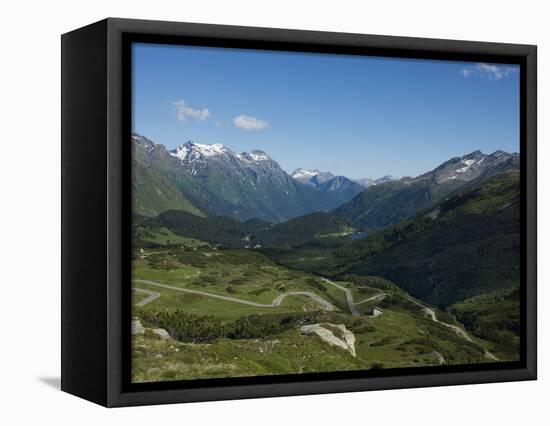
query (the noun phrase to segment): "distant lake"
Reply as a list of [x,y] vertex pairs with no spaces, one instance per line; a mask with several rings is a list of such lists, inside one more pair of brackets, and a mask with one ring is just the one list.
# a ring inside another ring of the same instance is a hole
[[349,235],[351,236],[352,241],[355,241],[363,239],[368,235],[366,232],[356,232]]

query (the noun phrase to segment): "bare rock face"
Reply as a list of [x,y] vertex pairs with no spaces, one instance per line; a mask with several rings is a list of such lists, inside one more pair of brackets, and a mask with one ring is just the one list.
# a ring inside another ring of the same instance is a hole
[[152,332],[163,340],[167,340],[170,339],[170,336],[168,332],[164,329],[160,328],[155,328],[157,329],[152,329]]
[[145,329],[138,318],[134,318],[132,322],[132,335],[142,335],[145,333]]
[[306,336],[309,335],[314,334],[321,338],[325,342],[332,346],[335,346],[350,352],[353,357],[356,357],[355,344],[355,335],[342,324],[321,323],[323,324],[317,324],[305,325],[301,327],[301,333]]
[[375,307],[372,312],[372,317],[376,318],[377,317],[383,314],[383,310],[381,308],[377,307]]

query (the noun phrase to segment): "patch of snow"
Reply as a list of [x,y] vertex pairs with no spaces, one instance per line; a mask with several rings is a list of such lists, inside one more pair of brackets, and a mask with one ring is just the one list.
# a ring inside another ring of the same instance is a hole
[[260,151],[253,151],[249,153],[250,158],[251,158],[255,161],[267,161],[271,158],[264,153]]
[[248,153],[246,152],[237,155],[237,158],[243,161],[248,162],[253,162],[268,161],[272,159],[264,152],[258,150],[254,150]]
[[461,164],[464,164],[465,166],[460,168],[455,171],[456,173],[460,174],[464,173],[469,170],[474,163],[476,163],[476,161],[471,159],[461,160]]
[[229,152],[229,151],[226,147],[219,143],[215,143],[217,144],[208,145],[202,144],[194,144],[194,145],[201,154],[206,157],[210,157],[218,155],[221,155]]
[[169,152],[170,155],[179,159],[183,161],[187,158],[187,156],[191,151],[191,149],[185,145],[183,145],[175,149],[174,151]]

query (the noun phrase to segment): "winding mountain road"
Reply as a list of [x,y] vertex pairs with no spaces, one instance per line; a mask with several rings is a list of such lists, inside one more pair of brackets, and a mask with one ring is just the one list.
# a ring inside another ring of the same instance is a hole
[[351,290],[326,278],[322,277],[321,280],[343,291],[344,291],[346,298],[348,306],[352,315],[360,315],[359,311],[357,309],[353,300],[353,296]]
[[[309,297],[318,303],[327,311],[332,311],[336,310],[335,306],[327,300],[312,292],[308,291],[299,291],[287,292],[279,295],[269,304],[264,304],[243,299],[195,290],[172,286],[148,280],[135,279],[134,282],[150,285],[191,294],[195,294],[218,299],[247,305],[257,307],[267,308],[280,306],[286,297],[290,296],[299,295]],[[388,293],[382,293],[375,295],[356,303],[354,302],[351,290],[326,278],[322,277],[321,280],[341,290],[345,293],[347,304],[352,315],[361,315],[355,306],[373,300],[380,300],[386,297]],[[424,305],[411,297],[406,297],[407,300],[416,305],[432,319],[432,321],[442,325],[452,330],[458,335],[468,341],[473,343],[473,340],[466,331],[455,325],[449,324],[439,320],[434,310]],[[160,297],[159,293],[139,288],[135,288],[136,291],[147,294],[149,296],[136,304],[141,307]],[[495,361],[500,361],[497,357],[488,351],[484,349],[486,358]]]
[[[345,292],[346,298],[350,312],[354,315],[360,315],[360,314],[355,306],[369,301],[386,298],[387,293],[381,293],[358,302],[354,302],[351,290],[326,278],[320,278],[325,282]],[[455,325],[446,323],[438,319],[435,311],[412,298],[408,297],[407,299],[421,308],[432,320],[432,321],[442,325],[454,331],[458,335],[468,341],[473,343],[473,340],[466,331]],[[484,352],[485,357],[493,361],[500,361],[497,357],[485,349]]]
[[289,296],[300,295],[308,297],[321,304],[324,310],[329,311],[334,311],[335,307],[328,301],[312,292],[306,291],[297,291],[284,293],[279,295],[273,300],[271,304],[264,304],[243,299],[195,290],[172,286],[148,280],[135,279],[134,282],[155,286],[159,287],[191,294],[196,294],[204,296],[247,305],[266,308],[280,306],[284,299]]
[[155,292],[144,289],[138,288],[134,288],[134,291],[141,293],[147,294],[149,296],[135,304],[139,307],[142,307],[160,297],[160,293]]
[[354,303],[356,306],[370,301],[377,300],[383,300],[389,294],[385,293],[379,293],[379,294],[372,296],[363,300],[359,302],[354,302]]

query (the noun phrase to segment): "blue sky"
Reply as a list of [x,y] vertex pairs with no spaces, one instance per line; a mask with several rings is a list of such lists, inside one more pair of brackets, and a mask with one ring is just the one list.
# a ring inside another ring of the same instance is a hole
[[238,152],[259,149],[265,151],[289,173],[298,167],[325,170],[350,177],[414,176],[431,169],[454,156],[460,156],[479,149],[488,154],[500,149],[510,152],[519,152],[519,68],[513,65],[401,59],[285,52],[276,52],[147,44],[134,44],[133,52],[133,130],[171,149],[189,140],[202,144],[221,143]]

